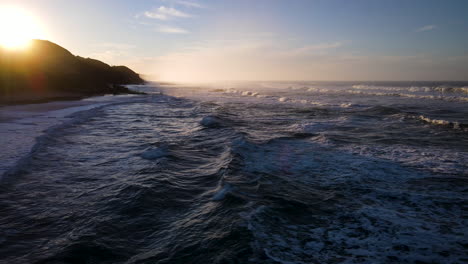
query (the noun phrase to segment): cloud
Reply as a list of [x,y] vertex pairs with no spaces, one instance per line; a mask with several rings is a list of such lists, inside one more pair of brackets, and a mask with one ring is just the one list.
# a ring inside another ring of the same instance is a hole
[[92,58],[97,59],[109,64],[114,65],[118,65],[127,60],[131,58],[133,52],[137,47],[136,45],[124,43],[106,42],[102,43],[98,43],[93,45],[96,51],[87,55]]
[[117,43],[108,42],[104,43],[100,43],[95,46],[109,49],[124,50],[128,50],[135,49],[136,47],[135,45],[131,44],[121,43]]
[[148,11],[144,12],[144,15],[149,18],[163,20],[169,20],[173,18],[187,18],[192,17],[192,15],[185,13],[174,8],[162,6],[158,7],[160,8],[155,9],[152,11]]
[[342,46],[342,43],[338,42],[335,42],[331,43],[322,43],[318,44],[310,45],[305,46],[296,50],[295,51],[299,53],[304,54],[316,51],[323,50],[332,49],[337,48]]
[[181,1],[175,1],[175,3],[188,7],[195,8],[205,8],[205,6],[198,3],[197,2],[189,1],[179,0]]
[[208,7],[204,5],[192,0],[161,0],[159,1],[165,2],[171,5],[178,5],[183,6],[187,8],[198,8],[203,9],[201,8],[206,8]]
[[156,28],[157,31],[159,32],[173,34],[187,34],[190,33],[186,30],[182,28],[172,26],[162,25],[158,25]]
[[298,56],[305,56],[309,55],[318,54],[318,53],[323,54],[326,50],[335,49],[342,46],[342,42],[333,42],[329,43],[323,43],[304,46],[303,47],[291,50],[284,51],[280,53],[283,56],[287,56],[291,57]]
[[417,29],[416,28],[416,32],[420,32],[429,31],[436,29],[438,27],[435,25],[428,25],[421,27]]

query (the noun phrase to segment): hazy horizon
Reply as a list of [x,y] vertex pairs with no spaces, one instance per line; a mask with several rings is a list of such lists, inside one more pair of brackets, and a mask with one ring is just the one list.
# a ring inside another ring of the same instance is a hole
[[286,81],[320,80],[325,81],[468,81],[468,21],[464,11],[468,9],[468,1],[451,1],[447,3],[439,1],[394,1],[390,2],[360,1],[255,1],[163,0],[130,2],[122,1],[90,1],[68,2],[49,0],[25,0],[15,1],[1,0],[0,8],[15,8],[26,14],[27,22],[20,26],[36,33],[30,37],[49,40],[66,48],[76,55],[98,59],[113,65],[126,65],[152,81],[183,82],[195,83],[221,81],[259,81],[263,80]]
[[[289,82],[295,82],[299,83],[303,82],[314,83],[357,83],[361,82],[366,83],[442,83],[468,83],[468,80],[371,80],[373,79],[365,80],[324,80],[290,79],[276,79],[269,79],[235,80],[215,80],[193,81],[175,81],[155,80],[147,79],[148,82],[158,83],[175,84],[192,84],[196,85],[207,84],[214,84],[230,82],[236,83],[251,82],[276,82],[280,83]],[[142,79],[146,76],[142,75]]]

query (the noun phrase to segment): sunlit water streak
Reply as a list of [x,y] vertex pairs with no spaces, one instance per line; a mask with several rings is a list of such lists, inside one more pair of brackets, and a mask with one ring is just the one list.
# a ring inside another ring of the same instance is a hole
[[[467,121],[466,83],[453,86],[418,84],[276,83],[230,83],[202,86],[138,86],[133,89],[166,93],[122,98],[108,97],[85,103],[85,108],[65,108],[46,132],[28,129],[18,111],[3,108],[3,133],[7,136],[12,123],[23,123],[25,131],[37,131],[38,142],[29,154],[21,152],[22,161],[12,166],[11,149],[2,150],[2,157],[10,157],[0,187],[0,260],[6,263],[361,263],[410,263],[419,262],[458,263],[465,261],[468,244],[466,236],[468,149]],[[35,117],[41,120],[54,114],[46,111]],[[14,148],[31,149],[31,142],[25,142]],[[75,114],[68,116],[62,114],[67,109]]]

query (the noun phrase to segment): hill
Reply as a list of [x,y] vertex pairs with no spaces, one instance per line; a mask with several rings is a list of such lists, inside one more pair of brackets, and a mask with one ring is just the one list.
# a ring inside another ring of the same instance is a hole
[[98,60],[76,56],[61,46],[45,40],[33,40],[29,48],[19,51],[13,51],[0,48],[0,103],[17,103],[50,100],[61,98],[72,98],[111,93],[132,93],[121,85],[127,84],[140,84],[145,82],[137,73],[124,66],[111,66]]

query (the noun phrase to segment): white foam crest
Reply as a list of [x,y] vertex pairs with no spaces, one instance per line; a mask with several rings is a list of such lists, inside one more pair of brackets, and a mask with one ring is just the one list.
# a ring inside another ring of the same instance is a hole
[[79,101],[60,101],[38,104],[10,106],[1,107],[2,115],[9,118],[5,118],[6,122],[0,122],[0,145],[4,149],[0,153],[0,159],[2,162],[0,168],[0,176],[5,173],[12,174],[15,167],[20,166],[21,160],[28,160],[28,154],[34,151],[35,147],[43,136],[51,133],[55,129],[81,120],[80,113],[84,112],[92,114],[89,110],[95,109],[125,101],[135,97],[129,96],[120,97],[110,96],[98,96]]
[[353,89],[362,90],[373,90],[392,91],[408,91],[415,92],[426,91],[430,91],[430,88],[428,87],[413,87],[415,86],[409,87],[392,87],[384,86],[364,85],[353,85],[352,87]]
[[385,96],[402,97],[418,99],[442,100],[446,101],[461,102],[468,102],[468,97],[447,96],[437,95],[420,95],[416,94],[396,93],[387,93],[377,92],[373,93],[360,91],[352,90],[345,90],[345,92],[352,94],[356,94],[374,96]]
[[395,145],[388,146],[384,145],[355,145],[351,144],[344,147],[340,147],[341,150],[347,152],[370,158],[376,158],[393,161],[406,166],[417,168],[421,168],[435,173],[446,174],[455,174],[457,173],[464,174],[468,173],[468,153],[458,152],[438,148]]
[[435,87],[434,90],[437,91],[444,93],[462,93],[467,94],[468,92],[468,87],[455,87],[441,86],[437,86],[439,87]]
[[[432,213],[421,212],[407,206],[404,202],[410,202],[430,206],[432,202],[425,202],[417,195],[404,195],[396,198],[390,203],[383,204],[378,202],[375,191],[361,198],[349,199],[356,202],[362,200],[360,208],[353,211],[351,202],[336,206],[335,214],[331,216],[313,216],[317,222],[326,222],[326,225],[314,224],[294,224],[289,220],[275,215],[276,219],[270,216],[275,212],[267,213],[270,208],[260,207],[250,214],[245,215],[249,230],[253,233],[255,241],[252,245],[257,250],[263,250],[270,259],[280,263],[334,263],[338,257],[346,257],[341,263],[387,263],[391,256],[396,263],[413,263],[417,260],[442,263],[456,263],[463,255],[463,251],[457,243],[462,237],[464,226],[463,221],[455,219],[439,219],[438,214],[451,216],[442,210],[432,209]],[[450,226],[450,231],[443,233],[439,231],[440,226]],[[365,200],[375,202],[376,206],[365,206]],[[448,250],[450,254],[434,254],[434,251],[440,253]],[[410,210],[405,214],[399,213]]]
[[320,102],[314,101],[309,101],[309,104],[317,106],[325,106],[326,104]]
[[421,115],[417,118],[427,123],[435,125],[449,126],[455,129],[460,129],[460,123],[455,121],[455,122],[439,119],[432,119]]
[[[359,144],[355,144],[337,145],[327,137],[326,133],[330,127],[335,126],[341,121],[338,119],[332,124],[328,122],[317,122],[303,123],[291,126],[291,131],[297,131],[301,133],[318,133],[318,135],[311,138],[309,140],[322,146],[335,148],[345,153],[375,159],[375,158],[394,162],[410,167],[422,169],[436,173],[445,174],[468,174],[468,153],[446,149],[418,146],[397,145]],[[455,129],[460,129],[458,122],[451,122],[444,120],[434,120],[422,117],[420,118],[428,119],[422,121],[437,125],[451,126]]]
[[309,92],[313,92],[324,93],[332,91],[330,89],[322,88],[314,87],[310,87],[312,88],[308,88],[307,91]]
[[348,108],[354,105],[351,103],[343,103],[339,105],[341,106],[340,107],[344,108]]
[[258,92],[248,91],[243,91],[239,93],[243,96],[247,96],[256,97],[260,94]]
[[229,89],[225,91],[228,93],[238,93],[239,91],[235,89],[231,88],[229,88]]
[[444,120],[431,119],[422,115],[420,115],[419,118],[420,119],[428,123],[430,123],[438,125],[449,125],[451,122]]
[[430,92],[433,90],[429,87],[410,87],[408,90],[411,92]]
[[389,91],[398,92],[402,91],[417,92],[423,92],[427,93],[429,92],[452,93],[459,93],[464,94],[468,93],[468,87],[461,87],[441,86],[433,87],[421,86],[399,87],[384,86],[364,85],[353,85],[352,87],[353,89],[362,90],[376,90]]
[[[260,206],[240,215],[246,220],[248,229],[252,232],[255,239],[251,246],[257,251],[263,251],[270,259],[282,263],[330,263],[341,257],[347,260],[342,263],[386,263],[390,260],[403,263],[412,263],[416,261],[435,261],[439,263],[458,263],[464,256],[463,244],[466,221],[459,217],[463,199],[462,191],[454,191],[443,188],[427,190],[424,186],[417,190],[418,184],[409,180],[430,180],[429,175],[417,175],[423,173],[369,159],[368,162],[358,157],[322,152],[316,156],[293,156],[292,160],[299,158],[312,160],[319,159],[327,163],[329,158],[336,159],[330,163],[336,166],[333,170],[315,171],[313,166],[302,171],[317,178],[316,182],[310,181],[310,186],[333,186],[331,196],[317,202],[311,210],[318,210],[299,219],[282,214],[273,207]],[[305,179],[289,170],[288,175],[296,181]],[[349,177],[347,181],[337,182],[333,174],[339,177]],[[439,203],[453,205],[450,210]],[[363,172],[366,176],[359,182],[360,176]],[[322,207],[326,213],[321,214]],[[382,163],[381,169],[377,163]],[[350,170],[343,170],[346,166]],[[381,177],[374,176],[379,173]],[[402,178],[397,175],[404,174]]]

